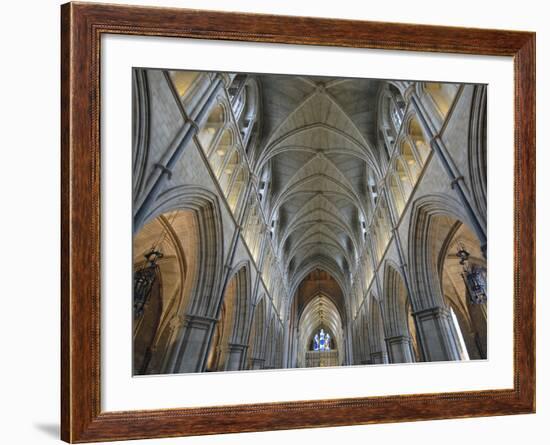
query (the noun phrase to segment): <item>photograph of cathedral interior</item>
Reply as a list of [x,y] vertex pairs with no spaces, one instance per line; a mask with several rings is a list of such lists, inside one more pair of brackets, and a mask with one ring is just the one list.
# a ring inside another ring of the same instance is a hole
[[133,192],[133,374],[138,375],[407,363],[487,359],[487,207],[486,106],[487,85],[307,76],[137,69],[132,70]]

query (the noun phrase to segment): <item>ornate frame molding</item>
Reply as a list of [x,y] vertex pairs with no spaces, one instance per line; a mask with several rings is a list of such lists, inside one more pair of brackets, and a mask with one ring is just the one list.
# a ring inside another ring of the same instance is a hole
[[[62,178],[61,315],[61,438],[69,443],[253,431],[527,413],[535,412],[535,33],[312,18],[84,3],[69,3],[61,6],[61,111]],[[514,57],[515,82],[514,299],[514,389],[324,400],[125,412],[102,412],[100,408],[100,147],[100,36],[107,33],[260,42],[507,56]]]

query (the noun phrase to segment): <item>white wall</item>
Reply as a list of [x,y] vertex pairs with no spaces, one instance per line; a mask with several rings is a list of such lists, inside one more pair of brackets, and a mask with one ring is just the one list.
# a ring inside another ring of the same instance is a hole
[[[2,55],[0,113],[2,117],[0,177],[2,196],[2,252],[0,256],[3,286],[1,297],[2,323],[0,408],[3,420],[0,435],[2,443],[32,443],[37,445],[57,440],[59,401],[59,85],[59,0],[28,0],[24,2],[4,2],[2,9]],[[424,444],[456,444],[486,439],[502,445],[528,441],[535,444],[547,443],[547,425],[550,420],[550,385],[548,348],[542,348],[550,338],[550,324],[544,319],[550,315],[548,279],[543,277],[550,249],[548,235],[539,230],[538,355],[538,411],[536,415],[394,424],[159,440],[147,443],[210,444],[301,443],[394,443],[401,439]],[[550,99],[548,81],[550,30],[546,22],[545,2],[535,0],[488,2],[465,0],[442,10],[443,1],[403,0],[368,2],[353,0],[326,1],[316,0],[234,0],[230,2],[219,0],[134,0],[129,3],[299,15],[326,16],[388,21],[532,30],[537,31],[538,114],[539,130],[550,118],[546,100]],[[550,175],[539,174],[539,201],[538,212],[539,228],[548,218],[550,209],[542,194],[549,191]],[[543,163],[550,161],[546,148],[550,146],[548,134],[538,131],[538,165],[541,173]]]

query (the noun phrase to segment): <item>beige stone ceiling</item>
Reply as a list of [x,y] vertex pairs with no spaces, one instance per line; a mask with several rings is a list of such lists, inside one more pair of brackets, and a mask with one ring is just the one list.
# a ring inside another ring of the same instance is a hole
[[360,217],[366,214],[367,193],[366,182],[367,167],[378,175],[380,171],[379,154],[375,147],[377,98],[381,81],[361,79],[263,75],[257,77],[261,86],[262,112],[262,141],[255,162],[255,169],[258,174],[269,161],[272,167],[271,204],[270,218],[277,218],[276,244],[288,274],[291,289],[295,288],[306,274],[315,268],[327,270],[342,284],[348,280],[348,273],[361,245]]

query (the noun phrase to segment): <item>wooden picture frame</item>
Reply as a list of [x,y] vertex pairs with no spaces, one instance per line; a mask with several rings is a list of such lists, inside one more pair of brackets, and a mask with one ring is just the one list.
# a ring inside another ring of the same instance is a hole
[[[69,443],[303,428],[420,420],[533,413],[535,407],[535,33],[311,18],[83,3],[67,3],[61,9],[61,56],[62,68],[61,111],[62,175],[61,316],[61,438]],[[514,389],[305,401],[126,412],[102,412],[100,401],[100,161],[100,39],[103,34],[139,35],[363,48],[503,56],[513,57],[515,77],[514,270]]]

